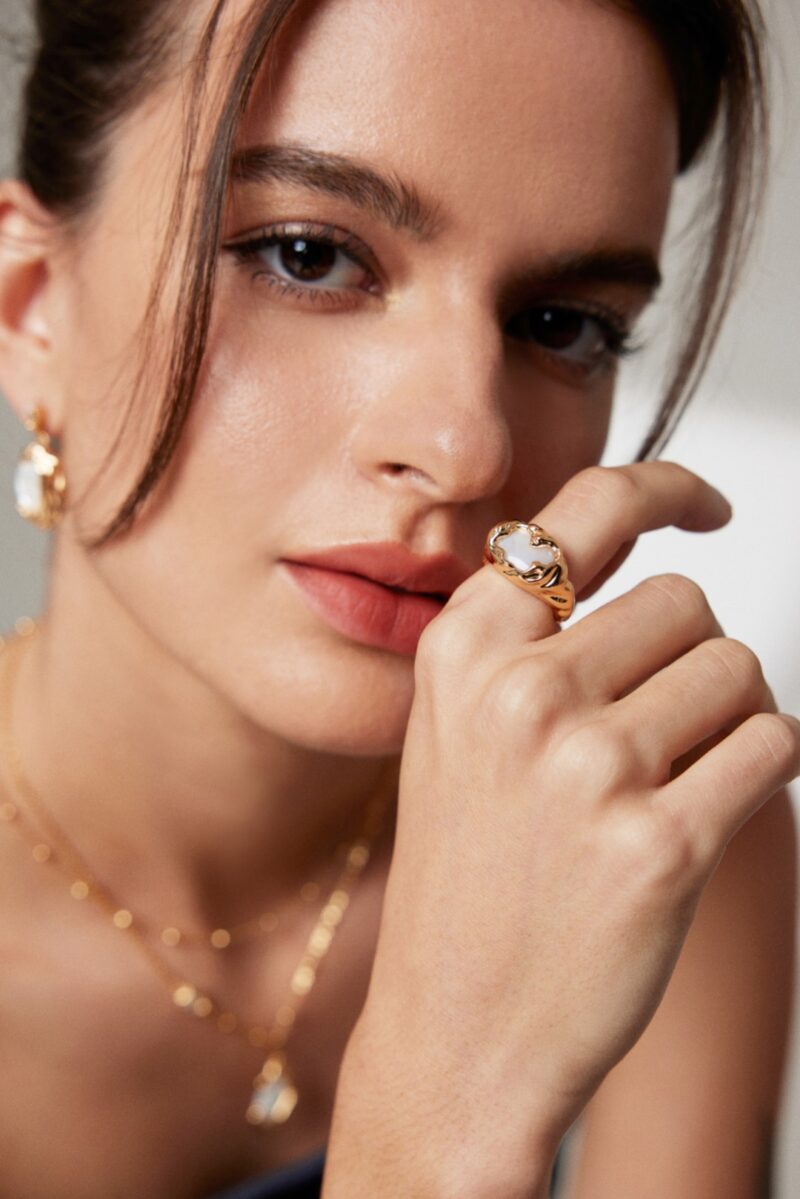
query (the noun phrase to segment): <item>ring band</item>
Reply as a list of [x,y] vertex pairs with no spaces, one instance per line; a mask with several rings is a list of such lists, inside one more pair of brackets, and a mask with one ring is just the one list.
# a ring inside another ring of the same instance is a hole
[[559,546],[552,537],[537,525],[516,521],[508,521],[497,525],[488,533],[483,552],[483,560],[497,569],[512,583],[547,603],[559,622],[568,619],[574,610],[575,596],[573,584],[569,581],[567,563]]

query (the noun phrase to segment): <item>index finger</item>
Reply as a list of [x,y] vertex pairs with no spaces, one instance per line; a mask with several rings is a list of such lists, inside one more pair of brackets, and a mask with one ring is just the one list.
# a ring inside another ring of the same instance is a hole
[[[714,530],[728,523],[733,510],[725,497],[704,479],[674,462],[656,461],[616,467],[591,467],[572,477],[530,522],[541,526],[562,548],[574,588],[578,594],[616,557],[623,546],[634,542],[641,533],[669,526],[697,532]],[[471,605],[479,622],[483,615],[492,620],[492,637],[497,640],[538,639],[554,631],[557,625],[547,605],[506,582],[494,567],[486,565],[457,589],[453,598]],[[498,621],[498,604],[502,604],[502,622]],[[522,519],[509,513],[501,519]]]

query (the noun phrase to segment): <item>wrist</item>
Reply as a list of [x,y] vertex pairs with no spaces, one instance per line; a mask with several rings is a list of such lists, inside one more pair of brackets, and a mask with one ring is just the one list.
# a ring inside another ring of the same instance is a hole
[[401,1046],[360,1021],[350,1039],[340,1071],[321,1199],[373,1199],[376,1194],[388,1199],[508,1199],[547,1199],[560,1136],[532,1116],[532,1106],[500,1086],[490,1095],[482,1084],[470,1093],[469,1081],[448,1073],[443,1063],[433,1062],[429,1054],[416,1058],[412,1040]]

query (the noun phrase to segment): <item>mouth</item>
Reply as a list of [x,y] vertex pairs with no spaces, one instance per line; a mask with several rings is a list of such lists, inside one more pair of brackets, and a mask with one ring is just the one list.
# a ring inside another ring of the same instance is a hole
[[330,627],[350,640],[404,655],[414,655],[423,630],[443,609],[451,594],[439,591],[419,591],[376,580],[361,574],[283,559],[281,565],[311,610]]
[[341,572],[351,574],[357,578],[369,579],[369,581],[375,582],[389,590],[404,595],[414,595],[426,597],[441,602],[443,605],[450,598],[450,594],[443,592],[430,592],[409,588],[405,588],[395,585],[386,583],[382,583],[378,580],[370,580],[369,576],[356,574],[358,572]]

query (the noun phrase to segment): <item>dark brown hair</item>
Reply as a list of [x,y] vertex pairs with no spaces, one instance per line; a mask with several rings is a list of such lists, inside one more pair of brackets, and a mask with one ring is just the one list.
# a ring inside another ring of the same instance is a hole
[[[687,335],[678,352],[664,398],[639,453],[639,460],[660,452],[693,394],[717,337],[751,233],[766,151],[767,122],[762,54],[763,22],[756,0],[606,0],[644,20],[659,41],[674,82],[679,111],[679,173],[689,170],[712,141],[715,157],[710,232],[705,236],[694,296],[688,303]],[[101,189],[109,142],[120,119],[155,87],[168,67],[186,10],[171,0],[35,0],[38,46],[25,89],[19,173],[46,207],[65,218],[79,219]],[[236,132],[259,70],[290,15],[299,8],[300,0],[262,0],[253,4],[242,29],[241,45],[226,93],[218,101],[209,145],[198,145],[197,122],[188,122],[170,226],[145,322],[152,328],[166,273],[176,246],[184,245],[175,343],[148,461],[129,496],[94,544],[100,545],[128,528],[168,467],[181,435],[196,388],[206,346],[221,226]],[[207,67],[227,0],[213,0],[191,67],[191,110],[212,102],[206,90]],[[187,205],[188,181],[200,155],[203,179],[197,198]]]

